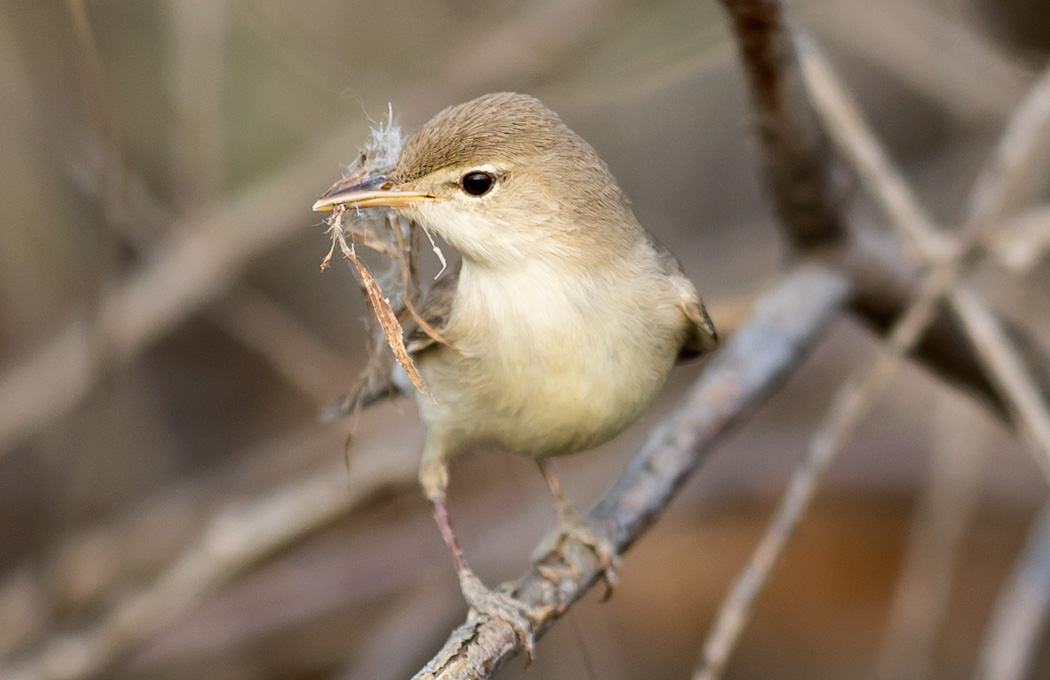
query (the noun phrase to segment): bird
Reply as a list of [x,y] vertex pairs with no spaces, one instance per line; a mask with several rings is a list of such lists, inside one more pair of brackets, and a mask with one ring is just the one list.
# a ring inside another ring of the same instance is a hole
[[392,166],[336,183],[314,203],[314,210],[381,208],[391,210],[437,234],[460,254],[459,266],[438,279],[417,309],[429,330],[410,320],[404,326],[404,344],[428,387],[429,395],[413,390],[402,369],[395,369],[395,383],[405,393],[414,393],[426,434],[418,479],[454,561],[464,598],[472,609],[510,623],[531,657],[534,624],[525,605],[506,593],[486,588],[472,571],[453,530],[446,505],[450,461],[464,452],[495,448],[535,459],[553,495],[560,531],[592,546],[610,574],[616,555],[569,504],[549,459],[589,450],[617,436],[637,420],[663,386],[675,362],[712,352],[718,345],[717,333],[696,289],[674,256],[641,225],[609,168],[592,147],[539,100],[526,94],[504,92],[486,95],[442,110],[407,140]]

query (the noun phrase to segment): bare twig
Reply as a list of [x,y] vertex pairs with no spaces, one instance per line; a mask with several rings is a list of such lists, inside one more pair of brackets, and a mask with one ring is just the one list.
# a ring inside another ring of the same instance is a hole
[[876,198],[893,225],[903,232],[910,246],[916,249],[915,254],[941,261],[949,259],[956,254],[957,248],[950,238],[942,234],[932,219],[921,205],[903,176],[896,170],[880,143],[865,122],[861,113],[815,45],[806,38],[799,37],[796,41],[803,74],[812,96],[812,105],[827,127],[827,132],[866,186]]
[[963,321],[991,375],[1014,410],[1017,424],[1045,475],[1050,479],[1050,411],[998,321],[985,304],[981,302],[972,289],[964,284],[958,284],[951,294],[951,302],[954,309]]
[[1033,661],[1050,613],[1050,504],[1046,504],[1030,529],[1026,544],[1010,578],[997,602],[990,627],[982,646],[974,677],[975,680],[1024,680]]
[[757,596],[767,581],[831,463],[894,374],[902,359],[912,348],[933,316],[938,295],[936,281],[931,277],[921,294],[895,326],[877,358],[866,368],[856,371],[834,396],[830,410],[811,441],[806,456],[796,469],[770,524],[748,562],[724,600],[703,648],[702,657],[693,676],[694,680],[715,680],[720,677],[740,635],[749,620]]
[[1026,274],[1031,272],[1039,262],[1050,250],[1050,205],[1043,205],[1022,213],[1006,221],[991,238],[987,247],[1002,265],[1019,274]]
[[[1042,90],[1038,84],[1009,127],[995,156],[994,171],[985,172],[974,193],[979,196],[967,225],[967,242],[964,246],[943,235],[916,200],[910,188],[896,170],[814,46],[799,39],[800,60],[818,106],[836,141],[919,256],[934,264],[922,286],[921,293],[893,329],[883,352],[867,370],[858,372],[838,392],[828,416],[811,443],[807,457],[797,469],[765,535],[721,607],[694,677],[709,680],[719,677],[762,589],[832,460],[907,352],[911,351],[935,317],[937,302],[948,293],[985,367],[1020,426],[1036,444],[1037,460],[1050,462],[1050,438],[1043,440],[1043,430],[1050,432],[1050,415],[1012,346],[986,307],[965,291],[953,287],[962,270],[960,254],[974,243],[980,227],[998,217],[1016,169],[1030,162],[1036,147],[1031,132],[1040,128],[1044,118],[1031,110],[1041,111]],[[749,69],[755,68],[747,45],[756,41],[754,34],[785,32],[783,15],[776,2],[757,0],[745,4],[745,13],[759,28],[736,22]],[[765,73],[768,82],[757,85],[773,89],[788,76],[774,70]],[[789,191],[810,186],[807,177],[800,177],[794,185],[774,186],[775,192]],[[764,150],[769,156],[784,152],[774,143],[766,143]],[[741,3],[726,2],[735,17],[741,13]]]
[[981,481],[988,453],[981,428],[971,419],[961,418],[943,390],[936,398],[932,430],[930,478],[915,509],[883,643],[875,667],[875,677],[890,680],[906,677],[921,680],[931,676],[939,634],[948,611],[962,557],[963,538],[981,499]]
[[800,39],[801,60],[817,106],[838,145],[849,158],[895,225],[924,259],[933,264],[935,270],[943,270],[943,289],[937,294],[946,296],[971,340],[977,356],[1024,435],[1036,459],[1050,479],[1050,413],[1010,339],[976,292],[956,282],[964,271],[962,256],[979,244],[982,233],[997,222],[1029,176],[1031,168],[1040,164],[1040,156],[1050,150],[1043,137],[1050,124],[1050,70],[1035,84],[1010,121],[1009,125],[974,187],[960,242],[947,237],[927,214],[896,169],[814,45]]
[[[847,270],[854,275],[856,286],[852,307],[858,318],[872,325],[877,334],[885,334],[914,297],[914,291],[920,288],[925,272],[920,262],[905,255],[901,243],[890,234],[863,229],[848,245],[844,258]],[[966,391],[988,404],[1001,418],[1009,417],[1009,410],[990,380],[958,318],[942,305],[914,352],[915,358],[949,384]],[[1037,383],[1041,394],[1050,400],[1050,364],[1045,350],[1032,333],[1006,319],[999,319],[1019,351],[1029,373]]]
[[834,162],[830,146],[811,107],[807,103],[808,96],[802,79],[783,75],[797,73],[797,58],[791,42],[791,33],[783,27],[785,19],[775,0],[724,0],[725,5],[734,23],[739,46],[749,80],[758,131],[764,147],[763,159],[768,187],[785,231],[794,247],[806,250],[837,244],[844,236],[841,206],[845,198],[840,187],[835,186]]
[[[822,42],[868,63],[891,76],[915,94],[936,105],[947,115],[971,124],[1000,120],[1011,111],[1029,86],[1030,72],[1023,60],[1002,47],[980,23],[960,14],[957,3],[917,3],[906,0],[884,0],[877,4],[864,0],[840,0],[834,3],[798,4],[797,14]],[[973,87],[974,82],[982,83],[982,87]]]
[[[778,201],[791,206],[794,194],[806,195],[817,188],[842,193],[842,187],[827,179],[833,167],[798,157],[806,150],[819,155],[827,145],[811,141],[788,148],[775,131],[788,130],[813,120],[809,102],[796,96],[776,99],[777,107],[763,102],[771,92],[796,92],[804,74],[799,73],[799,61],[788,51],[794,43],[787,37],[777,3],[767,0],[730,0],[727,4],[739,32],[745,69],[756,92],[754,98],[760,113],[760,131],[772,131],[762,136],[765,155],[785,155],[783,159],[766,159],[766,167],[783,168],[783,177],[770,179],[772,192],[790,194]],[[918,204],[907,185],[894,179],[890,162],[874,140],[855,132],[864,122],[825,64],[802,55],[800,59],[810,75],[809,88],[822,115],[815,128],[820,133],[821,122],[837,135],[846,135],[846,152],[894,219],[907,222],[919,234],[935,234],[933,247],[949,255],[955,250],[945,237],[936,236],[932,220]],[[900,245],[868,230],[861,230],[845,243],[842,256],[857,282],[854,310],[881,329],[887,329],[910,303],[920,286],[921,270],[915,259],[902,256]],[[1001,397],[992,385],[956,317],[940,310],[915,351],[918,358],[949,380],[980,393],[1005,412]],[[1009,334],[1024,353],[1025,363],[1036,377],[1044,395],[1050,395],[1050,369],[1041,350],[1021,328],[1007,324]],[[780,210],[788,233],[806,232],[808,223],[831,225],[843,219],[838,215],[821,216],[798,210]],[[837,210],[845,201],[835,195],[824,199],[808,197],[810,209]],[[785,123],[770,122],[764,117],[785,116]],[[798,174],[797,184],[790,181],[792,167]],[[792,110],[788,105],[805,108],[802,112]],[[809,140],[813,130],[808,130],[802,138]],[[826,75],[813,75],[814,68]],[[891,174],[890,180],[877,181]]]
[[1015,110],[990,160],[983,169],[970,195],[966,213],[966,230],[987,229],[1007,215],[1040,195],[1046,187],[1046,179],[1050,166],[1050,65],[1029,90],[1024,99]]
[[[756,305],[754,318],[715,355],[707,369],[678,407],[656,428],[611,489],[589,515],[589,522],[622,553],[652,524],[683,482],[728,429],[741,420],[760,399],[768,395],[798,360],[848,294],[849,286],[842,276],[822,267],[808,266],[795,271]],[[560,552],[543,555],[511,589],[533,609],[541,634],[600,577],[600,566],[592,550],[574,541],[567,541]],[[486,678],[519,650],[515,632],[508,626],[481,616],[458,627],[435,658],[415,677],[447,679]]]

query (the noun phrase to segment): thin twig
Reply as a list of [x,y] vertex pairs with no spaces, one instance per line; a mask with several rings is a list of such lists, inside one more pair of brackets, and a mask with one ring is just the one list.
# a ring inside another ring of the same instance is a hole
[[1039,513],[1031,528],[1024,548],[1009,580],[998,599],[989,629],[982,646],[973,680],[1023,680],[1030,676],[1029,671],[1039,649],[1039,644],[1050,614],[1050,502]]
[[1042,468],[1045,475],[1050,479],[1050,411],[1002,328],[991,312],[970,287],[963,284],[957,284],[950,297],[952,307],[960,316],[981,357],[986,364],[990,377],[998,386],[1015,413],[1015,420],[1030,450],[1035,453],[1035,460]]
[[1050,479],[1050,411],[1027,372],[1018,352],[990,310],[975,291],[956,283],[965,270],[963,256],[978,245],[984,232],[999,221],[1032,167],[1039,165],[1040,155],[1050,150],[1043,137],[1050,125],[1050,68],[1034,86],[1013,115],[1001,139],[972,190],[967,217],[958,242],[946,236],[924,210],[885,152],[815,45],[803,39],[798,40],[803,68],[814,94],[814,102],[840,148],[852,162],[889,217],[891,225],[899,230],[921,257],[943,272],[943,287],[938,296],[945,296],[958,316],[990,381],[996,386],[1038,463]]
[[966,213],[966,230],[987,229],[1007,215],[1042,194],[1046,187],[1046,176],[1050,159],[1050,65],[1028,91],[1025,97],[1015,110],[990,160],[983,169],[970,195]]
[[868,367],[854,372],[833,398],[829,411],[810,443],[805,457],[794,472],[783,497],[767,529],[747,564],[738,576],[730,592],[723,601],[704,646],[701,659],[693,676],[693,680],[715,680],[720,677],[740,635],[750,618],[757,596],[763,588],[831,463],[894,374],[902,359],[914,346],[934,314],[938,294],[935,281],[928,281],[926,288],[894,327],[876,359]]
[[[802,39],[797,41],[802,66],[817,105],[834,138],[881,203],[893,223],[920,256],[933,264],[919,295],[893,329],[883,351],[867,370],[857,372],[838,392],[829,413],[811,443],[806,459],[796,470],[771,524],[722,606],[708,638],[694,678],[712,680],[719,677],[749,617],[757,595],[764,586],[832,460],[906,354],[911,351],[935,317],[935,304],[949,292],[954,303],[962,306],[962,323],[973,341],[978,354],[1022,428],[1035,440],[1037,459],[1050,462],[1050,439],[1042,440],[1044,422],[1050,423],[1050,416],[1030,378],[1020,368],[1020,361],[986,307],[964,293],[959,303],[953,287],[962,270],[959,254],[965,249],[943,234],[929,217],[866,125],[860,114],[814,46]],[[1029,160],[1034,145],[1030,132],[1041,127],[1041,118],[1021,105],[1021,112],[1009,126],[998,152],[994,155],[996,172],[983,175],[974,193],[985,192],[968,225],[966,246],[972,246],[981,225],[999,216],[992,207],[1003,205],[1003,196],[1012,185],[1001,177],[1018,175],[1012,170]],[[775,2],[758,0],[748,5],[748,14],[767,32],[786,32],[782,12]],[[746,46],[756,41],[738,21],[739,39]],[[1040,101],[1041,90],[1038,85],[1026,102]],[[763,147],[767,155],[781,152],[773,143]],[[1027,136],[1018,132],[1017,119],[1024,119]],[[775,89],[778,73],[766,74]],[[731,12],[741,13],[738,3],[730,3]],[[809,185],[805,178],[798,179],[797,188]]]
[[785,20],[776,0],[723,0],[734,25],[738,45],[749,81],[755,121],[764,149],[762,157],[767,185],[785,233],[795,248],[808,252],[841,242],[845,234],[840,207],[846,198],[842,186],[837,186],[830,145],[812,108],[806,103],[808,98],[804,82],[800,78],[782,77],[786,73],[798,72],[797,57],[791,43],[791,34],[782,26]]
[[930,478],[915,508],[883,642],[876,661],[874,677],[886,680],[905,678],[920,680],[931,677],[939,635],[949,610],[963,556],[963,540],[981,499],[981,484],[989,452],[981,425],[973,419],[959,416],[958,407],[945,391],[935,396],[931,445]]
[[944,3],[917,3],[910,0],[883,0],[876,4],[867,0],[838,0],[833,3],[797,4],[797,14],[823,44],[833,46],[838,54],[846,54],[891,77],[912,93],[937,106],[943,114],[969,125],[999,121],[1011,111],[1030,84],[1031,70],[1023,60],[1003,47],[978,20],[972,20],[955,5]]
[[949,260],[958,251],[952,239],[943,234],[920,203],[902,174],[896,169],[882,146],[865,121],[862,114],[821,53],[809,39],[799,36],[796,41],[802,72],[812,97],[812,105],[822,120],[830,137],[875,197],[893,225],[902,231],[909,245],[917,250],[915,254],[937,261]]
[[[653,430],[641,451],[634,456],[615,484],[589,515],[588,521],[621,553],[637,540],[662,512],[680,486],[728,429],[742,420],[758,401],[769,395],[786,373],[796,366],[803,353],[819,335],[819,331],[848,296],[849,285],[841,275],[822,267],[808,266],[795,271],[756,305],[753,319],[714,356],[705,372],[676,409]],[[600,565],[592,550],[575,541],[566,541],[559,552],[552,552],[538,559],[524,576],[511,586],[511,591],[531,608],[541,634],[600,577]],[[414,677],[418,679],[460,680],[486,678],[519,650],[516,634],[507,624],[481,616],[458,627],[435,658]]]
[[991,238],[986,246],[1002,266],[1022,275],[1030,273],[1036,266],[1050,251],[1050,205],[1042,205],[1026,211],[1004,222]]

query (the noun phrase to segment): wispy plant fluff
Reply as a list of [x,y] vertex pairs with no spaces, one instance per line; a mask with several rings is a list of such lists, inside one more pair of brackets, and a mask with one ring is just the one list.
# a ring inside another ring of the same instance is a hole
[[[353,412],[368,395],[383,390],[390,381],[391,355],[384,347],[389,347],[392,354],[421,392],[429,393],[404,346],[402,323],[413,317],[423,330],[440,341],[440,337],[416,314],[415,305],[421,298],[417,263],[421,227],[387,208],[365,208],[336,206],[327,222],[333,245],[321,266],[326,267],[337,246],[352,265],[362,290],[374,313],[365,320],[369,336],[368,363],[355,390],[327,415],[334,416]],[[395,164],[406,141],[401,129],[394,121],[392,110],[388,110],[386,118],[375,124],[356,159],[345,168],[344,179],[359,182],[386,171]],[[373,274],[358,257],[355,248],[358,243],[384,256],[380,260],[382,269]],[[444,266],[445,259],[435,245],[433,250]]]

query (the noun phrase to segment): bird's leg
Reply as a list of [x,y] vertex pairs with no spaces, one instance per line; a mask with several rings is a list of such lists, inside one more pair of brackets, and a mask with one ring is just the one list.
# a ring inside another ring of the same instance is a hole
[[608,599],[618,583],[618,571],[620,560],[615,548],[608,539],[598,533],[582,514],[577,511],[567,499],[560,482],[554,472],[553,465],[549,459],[539,458],[537,463],[552,495],[557,515],[557,534],[552,545],[556,550],[568,539],[573,539],[588,547],[594,552],[598,559],[603,578],[606,584],[606,593],[603,599]]
[[488,589],[470,569],[452,526],[445,501],[448,478],[448,462],[446,457],[428,447],[422,461],[419,476],[421,485],[427,498],[431,503],[435,520],[454,561],[464,599],[474,612],[504,621],[513,628],[529,662],[534,652],[534,623],[527,605],[506,592]]

